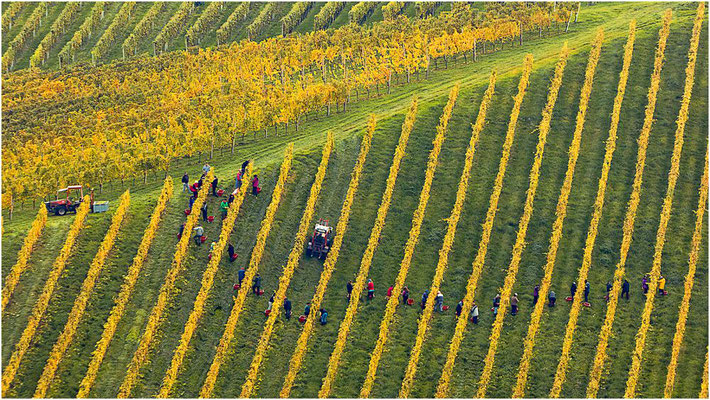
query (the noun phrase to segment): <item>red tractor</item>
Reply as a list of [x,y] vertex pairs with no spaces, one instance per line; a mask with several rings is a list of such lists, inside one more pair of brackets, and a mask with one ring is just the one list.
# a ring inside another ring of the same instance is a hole
[[[44,203],[48,211],[49,212],[59,216],[63,216],[69,211],[76,213],[79,206],[82,202],[83,198],[83,187],[80,185],[73,185],[63,189],[58,190],[55,200],[49,201]],[[75,198],[70,195],[72,191],[78,192],[78,198]]]
[[329,220],[320,219],[315,226],[313,234],[309,238],[306,250],[306,255],[310,257],[316,256],[320,259],[324,259],[327,255],[332,245],[333,238],[332,237],[332,228],[329,224]]

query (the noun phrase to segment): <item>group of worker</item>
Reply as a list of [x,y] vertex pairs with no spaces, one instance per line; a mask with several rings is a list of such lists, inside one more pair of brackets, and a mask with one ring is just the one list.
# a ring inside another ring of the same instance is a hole
[[[190,180],[189,176],[187,172],[183,174],[181,181],[183,185],[183,193],[187,192],[191,193],[188,210],[192,210],[195,201],[205,180],[212,167],[206,162],[202,168],[202,174],[200,178],[192,184],[189,184]],[[238,189],[241,187],[243,178],[246,172],[246,169],[250,161],[246,160],[242,164],[241,168],[237,173],[235,181],[235,190],[227,197],[221,200],[219,206],[223,220],[227,217],[229,208],[234,200]],[[198,247],[204,242],[204,228],[199,223],[193,229],[195,242]],[[219,180],[215,175],[210,184],[212,196],[220,197],[222,191],[218,189]],[[208,216],[208,204],[205,200],[200,209],[202,221],[212,221],[214,217]],[[259,180],[256,174],[252,177],[252,194],[256,196],[260,193],[261,189],[259,185]],[[178,237],[182,236],[185,226],[184,222],[179,229]],[[230,244],[232,251],[230,254],[230,260],[234,260],[233,246]],[[215,242],[211,244],[210,258]]]

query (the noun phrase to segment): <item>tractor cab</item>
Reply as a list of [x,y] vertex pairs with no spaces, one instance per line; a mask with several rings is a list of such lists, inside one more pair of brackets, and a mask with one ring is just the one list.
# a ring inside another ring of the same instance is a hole
[[332,245],[333,238],[332,237],[332,228],[329,224],[329,220],[320,219],[315,225],[313,233],[309,238],[306,250],[306,255],[310,257],[316,256],[320,259],[324,259],[327,255]]
[[68,211],[76,213],[77,210],[83,199],[83,188],[80,184],[66,187],[57,191],[56,199],[44,203],[48,211],[49,212],[59,216],[65,215]]

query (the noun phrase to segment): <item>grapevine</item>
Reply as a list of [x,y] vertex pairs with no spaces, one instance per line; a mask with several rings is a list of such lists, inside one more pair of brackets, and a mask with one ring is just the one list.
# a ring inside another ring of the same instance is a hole
[[66,28],[72,21],[74,17],[80,8],[80,2],[68,2],[50,28],[49,31],[42,40],[30,58],[30,67],[38,67],[45,62],[52,47],[59,39],[64,32]]
[[18,253],[17,261],[5,279],[5,284],[2,290],[2,310],[3,312],[14,292],[14,290],[19,281],[21,275],[28,267],[28,263],[34,247],[39,239],[46,224],[47,218],[47,207],[41,206],[37,214],[25,239],[22,247]]
[[325,4],[315,16],[314,19],[314,30],[318,30],[325,29],[332,24],[344,7],[346,3],[337,1],[330,1]]
[[154,54],[158,52],[158,50],[163,51],[167,51],[168,42],[178,36],[186,21],[191,14],[194,8],[194,2],[183,2],[175,13],[165,25],[153,41]]
[[101,37],[94,47],[91,52],[93,62],[96,63],[101,58],[107,54],[120,33],[122,32],[126,25],[136,4],[136,1],[130,1],[123,4],[111,23],[106,29]]
[[[177,379],[178,372],[183,362],[191,340],[204,311],[207,299],[214,283],[214,279],[220,265],[223,253],[233,229],[236,220],[248,189],[248,185],[244,184],[240,188],[232,203],[229,207],[227,215],[222,224],[221,232],[216,246],[211,252],[211,257],[206,270],[203,274],[202,283],[179,343],[173,354],[171,364],[165,376],[157,398],[168,398],[171,390]],[[252,166],[250,162],[245,171],[245,176],[251,176]]]
[[191,45],[199,44],[202,37],[211,29],[213,24],[214,24],[219,20],[221,11],[224,7],[224,2],[220,1],[215,1],[209,3],[209,4],[200,16],[190,28],[189,27],[186,33],[186,42]]
[[[478,387],[478,398],[484,397],[487,389],[494,364],[494,358],[502,329],[503,319],[507,311],[508,305],[524,248],[527,228],[532,215],[534,198],[537,188],[546,139],[546,135],[541,134],[539,140],[534,163],[530,175],[530,184],[523,213],[521,218],[511,261],[501,294],[500,306],[489,338],[490,344],[484,363],[484,369]],[[557,217],[553,226],[561,234],[577,161],[586,114],[594,77],[601,50],[604,35],[601,29],[597,33],[590,53],[585,75],[585,80],[581,91],[579,109],[576,120],[576,125],[569,151],[568,166],[556,209]],[[556,247],[551,251],[556,252]]]
[[[635,38],[636,22],[632,20],[629,27],[629,33],[625,49],[623,65],[620,75],[618,87],[613,109],[611,123],[604,162],[601,176],[599,182],[599,190],[596,201],[603,202],[603,191],[606,187],[615,144],[623,99],[629,74],[629,68],[633,53],[633,47]],[[598,353],[601,345],[597,348],[597,353],[590,374],[590,378],[587,389],[587,397],[595,397],[599,387],[599,382],[601,378],[603,364],[602,353]],[[616,301],[618,298],[618,292],[611,291],[610,295],[608,308],[615,308]],[[598,225],[599,219],[593,219]],[[617,274],[620,280],[622,276]],[[600,334],[600,344],[602,336]]]
[[69,62],[69,56],[74,62],[75,54],[80,48],[91,36],[93,31],[98,26],[104,15],[106,3],[105,1],[97,1],[94,5],[85,20],[79,28],[73,35],[69,42],[63,47],[58,56],[59,58],[60,64]]
[[[454,206],[448,219],[447,229],[439,255],[439,260],[436,267],[435,274],[429,293],[438,293],[448,262],[449,254],[453,245],[458,224],[466,197],[477,143],[484,126],[488,108],[494,93],[497,74],[494,70],[489,79],[489,84],[481,102],[476,122],[472,126],[472,133],[466,153],[464,167],[458,185]],[[421,351],[433,313],[435,295],[429,296],[422,314],[419,319],[416,339],[410,354],[410,358],[399,393],[399,398],[409,398],[411,392]]]
[[130,196],[128,190],[121,197],[120,203],[114,215],[110,226],[90,266],[85,280],[70,312],[68,320],[63,330],[53,347],[40,377],[33,398],[42,398],[46,396],[60,363],[71,343],[86,309],[88,302],[109,254],[113,247],[120,228],[130,205]]
[[[353,202],[358,189],[366,158],[369,152],[376,125],[375,118],[373,114],[369,119],[366,132],[362,140],[360,152],[352,172],[351,178],[335,231],[335,237],[327,255],[316,291],[310,303],[313,310],[319,310],[321,306],[329,281],[335,268],[348,225]],[[289,397],[290,390],[301,367],[306,351],[309,338],[314,328],[316,312],[310,312],[298,340],[289,365],[289,369],[280,395],[281,399]]]
[[649,288],[643,313],[641,325],[636,335],[636,342],[626,388],[625,397],[635,397],[637,384],[641,369],[641,365],[645,343],[658,286],[658,282],[661,271],[661,264],[667,226],[671,215],[675,187],[679,174],[680,162],[684,138],[684,130],[688,117],[688,112],[692,93],[699,41],[703,18],[704,4],[700,3],[694,25],[688,55],[684,92],[678,117],[676,121],[677,126],[668,180],[667,192],[662,207],[657,235],[652,268],[650,274]]
[[289,11],[285,16],[281,18],[282,36],[292,32],[303,20],[312,6],[314,2],[295,2]]
[[2,57],[2,68],[5,72],[11,70],[14,65],[16,54],[22,49],[29,39],[31,34],[34,38],[34,36],[38,27],[41,26],[42,19],[47,11],[47,3],[40,2],[35,8],[24,24],[19,33],[9,43]]
[[[458,350],[463,339],[463,334],[467,321],[467,317],[472,307],[476,286],[482,270],[498,206],[498,202],[503,188],[503,182],[513,143],[521,105],[526,92],[530,74],[532,69],[533,59],[532,55],[527,55],[524,60],[522,73],[518,87],[518,92],[514,99],[514,103],[507,130],[498,170],[489,202],[489,206],[484,224],[478,251],[473,263],[473,271],[467,283],[467,288],[462,311],[457,321],[454,334],[451,340],[447,357],[437,388],[435,396],[439,398],[448,397],[449,384]],[[541,135],[549,130],[551,116],[561,81],[562,75],[568,54],[566,43],[562,50],[555,71],[555,76],[550,87],[546,106],[543,112],[543,116],[539,130]]]
[[146,37],[150,31],[154,26],[157,19],[160,14],[165,8],[165,2],[160,1],[154,3],[148,11],[144,15],[134,28],[132,32],[124,41],[122,47],[124,58],[128,55],[135,55],[138,48],[138,42]]
[[706,150],[704,170],[699,191],[699,199],[696,214],[696,223],[692,239],[691,250],[689,257],[689,265],[684,286],[685,290],[683,299],[680,308],[679,316],[673,341],[671,359],[668,366],[668,371],[664,393],[664,397],[668,398],[672,397],[678,360],[684,336],[689,309],[699,251],[702,239],[702,231],[703,219],[707,203],[708,193],[708,155]]
[[[412,219],[412,224],[397,278],[393,287],[393,293],[400,293],[410,268],[411,262],[419,236],[430,194],[430,190],[439,160],[439,155],[445,139],[449,120],[459,93],[459,87],[457,83],[449,93],[448,99],[436,128],[436,134],[427,164],[424,184],[420,195],[419,202]],[[371,354],[367,375],[360,392],[360,398],[369,398],[375,380],[377,369],[389,336],[389,327],[392,322],[398,301],[398,295],[393,295],[388,300],[383,318],[381,322],[377,341],[374,349]]]
[[258,233],[257,238],[242,285],[234,301],[224,332],[217,347],[216,352],[200,392],[200,398],[212,397],[214,388],[220,369],[231,343],[238,320],[243,310],[248,290],[258,270],[269,233],[274,221],[275,214],[279,207],[293,160],[293,144],[290,144],[287,148],[282,162],[278,179],[270,202]]
[[[332,387],[351,326],[357,310],[361,295],[363,291],[376,248],[379,242],[391,201],[401,162],[405,154],[406,147],[415,122],[418,106],[418,98],[414,97],[405,118],[397,147],[390,168],[386,186],[377,214],[377,218],[371,232],[366,249],[363,255],[359,272],[354,284],[347,310],[339,329],[337,342],[328,362],[328,370],[318,395],[319,398],[330,398]],[[285,384],[282,393],[291,391]]]
[[367,1],[363,1],[355,4],[351,9],[348,14],[350,23],[355,23],[359,24],[363,23],[366,18],[373,12],[378,5],[378,2]]
[[10,396],[8,392],[13,381],[16,375],[23,357],[29,349],[31,342],[44,315],[49,305],[50,300],[69,258],[72,253],[73,247],[80,232],[85,225],[84,223],[89,210],[89,196],[85,196],[77,211],[75,218],[68,233],[64,244],[60,252],[53,265],[52,269],[48,278],[44,285],[42,293],[33,307],[32,313],[20,339],[16,345],[14,350],[8,362],[3,369],[2,376],[2,397]]
[[[609,299],[604,323],[600,331],[594,363],[591,370],[590,379],[587,390],[587,396],[591,398],[596,397],[606,355],[606,350],[611,333],[623,278],[625,274],[625,264],[633,234],[637,208],[639,204],[648,143],[652,125],[660,82],[660,77],[671,18],[671,13],[667,12],[664,16],[654,60],[654,68],[651,78],[651,83],[647,94],[648,102],[645,111],[644,122],[639,136],[634,181],[632,185],[632,192],[628,204],[623,226],[623,235],[620,250],[620,257],[615,270],[613,286],[609,294]],[[569,357],[569,351],[576,323],[570,319],[568,323],[566,336],[561,359],[565,357],[565,365]],[[596,229],[588,231],[587,241],[590,245],[585,247],[583,265],[590,265],[594,238],[590,235],[596,235]],[[570,344],[566,346],[567,336],[570,336],[569,340]],[[598,224],[589,224],[595,228]],[[561,382],[557,393],[561,389]]]
[[[138,346],[128,367],[127,372],[117,394],[117,398],[126,398],[130,396],[131,391],[139,377],[140,370],[148,360],[150,346],[157,333],[164,311],[168,305],[168,301],[177,279],[182,270],[187,253],[192,231],[198,221],[199,213],[195,212],[189,215],[184,227],[184,233],[177,245],[170,269],[169,269],[159,293],[157,301],[152,310],[147,322],[145,331],[142,336]],[[204,184],[200,190],[192,209],[198,211],[206,200],[209,189],[209,185]],[[213,177],[213,171],[210,171],[205,178],[205,182],[211,182]]]
[[155,237],[164,211],[173,193],[173,181],[169,175],[165,180],[161,193],[141,240],[137,253],[125,277],[124,282],[118,295],[115,304],[110,313],[102,334],[91,357],[87,372],[81,382],[77,398],[86,398],[89,394],[109,345],[116,331],[118,324],[122,318],[127,304],[130,299],[151,245]]
[[255,40],[256,37],[263,32],[264,28],[269,24],[274,14],[275,10],[275,3],[267,3],[261,10],[257,16],[247,28],[248,36],[250,40]]
[[259,341],[240,394],[240,398],[249,398],[254,389],[258,372],[266,353],[276,319],[279,313],[291,279],[300,260],[303,247],[308,229],[315,210],[316,202],[320,193],[327,168],[334,145],[332,133],[329,132],[327,140],[323,150],[323,156],[315,177],[299,226],[287,263],[279,280],[279,286],[274,298],[274,302]]
[[9,5],[2,15],[2,31],[3,35],[7,34],[7,31],[11,29],[15,19],[22,10],[26,3],[21,1],[15,1]]
[[402,1],[390,1],[382,7],[383,18],[387,21],[395,19],[404,9],[406,5],[406,3]]
[[231,35],[235,29],[238,23],[246,19],[250,6],[250,2],[241,2],[230,15],[226,21],[220,27],[217,31],[217,45],[226,43]]
[[[616,143],[618,123],[633,49],[635,22],[631,21],[629,37],[625,50],[625,56],[612,115],[612,121],[606,146],[605,155],[601,176],[599,181],[600,193],[604,192]],[[554,224],[549,246],[546,263],[544,268],[545,274],[540,286],[539,297],[545,300],[549,292],[558,248],[561,239],[564,219],[570,188],[566,185],[567,179],[563,188],[566,192],[563,200],[562,193],[558,201],[557,218]],[[535,306],[528,329],[523,356],[521,358],[516,385],[513,390],[512,397],[519,398],[523,396],[528,375],[536,334],[539,328],[545,301],[538,301]],[[561,206],[564,212],[559,211]]]

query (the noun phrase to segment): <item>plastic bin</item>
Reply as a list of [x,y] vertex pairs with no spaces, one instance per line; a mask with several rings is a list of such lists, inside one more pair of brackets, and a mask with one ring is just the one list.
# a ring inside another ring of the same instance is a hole
[[109,207],[109,201],[95,201],[93,204],[93,212],[95,213],[99,213],[108,211]]

